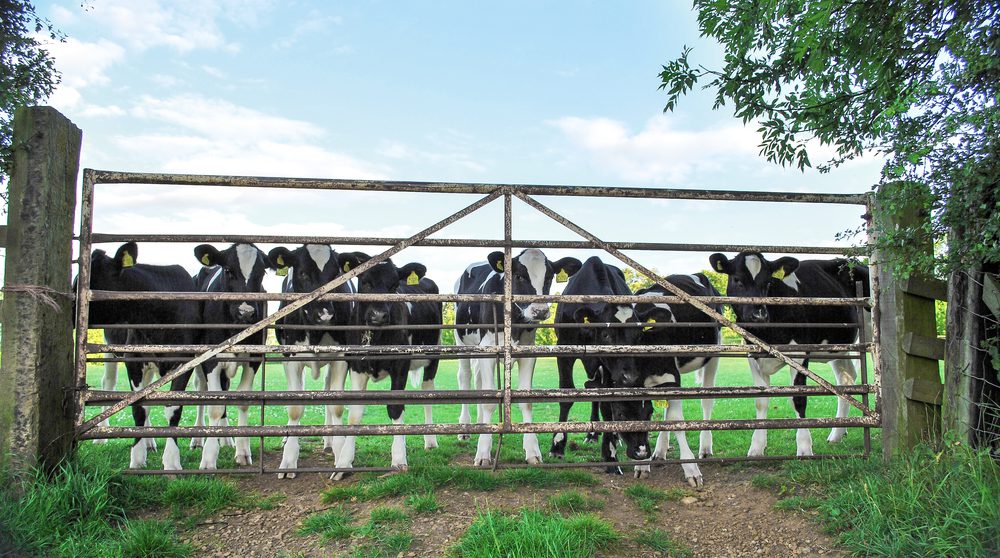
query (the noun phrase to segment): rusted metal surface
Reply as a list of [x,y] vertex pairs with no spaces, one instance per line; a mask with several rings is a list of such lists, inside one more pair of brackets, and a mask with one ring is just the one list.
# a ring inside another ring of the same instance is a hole
[[87,348],[87,337],[89,318],[89,304],[91,265],[91,248],[90,233],[92,229],[93,218],[94,172],[89,169],[85,169],[82,182],[81,207],[81,231],[79,243],[79,261],[77,281],[77,294],[75,330],[76,334],[76,350],[75,367],[77,388],[80,392],[75,402],[74,416],[77,424],[82,423],[84,418],[84,404],[81,396],[83,391],[87,388],[86,368]]
[[[360,325],[333,325],[329,326],[317,325],[275,324],[271,329],[322,331],[405,330],[409,331],[422,330],[479,329],[492,328],[493,324],[415,324],[376,326]],[[531,326],[538,329],[622,328],[626,329],[643,328],[667,329],[678,328],[705,327],[706,322],[617,323],[592,322],[588,323],[541,323]],[[813,323],[801,324],[770,322],[762,324],[735,322],[743,327],[751,327],[765,329],[774,328],[800,327],[805,329],[818,328],[855,328],[859,325],[855,323]],[[186,324],[118,324],[114,325],[93,325],[90,329],[189,329],[193,326]],[[197,329],[237,329],[245,326],[245,324],[198,324]]]
[[146,184],[204,186],[229,186],[288,189],[370,191],[463,194],[489,194],[502,188],[516,194],[547,196],[575,196],[611,198],[671,199],[715,201],[806,203],[865,205],[865,194],[835,194],[713,190],[591,186],[537,185],[358,180],[202,175],[184,174],[146,173],[94,170],[95,182],[109,184]]

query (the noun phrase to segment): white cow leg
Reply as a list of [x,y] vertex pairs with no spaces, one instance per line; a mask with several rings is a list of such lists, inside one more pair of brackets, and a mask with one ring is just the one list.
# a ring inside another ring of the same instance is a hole
[[[326,389],[340,391],[344,390],[348,369],[346,361],[335,361],[330,364],[327,376]],[[326,424],[331,425],[342,425],[344,405],[326,405]],[[336,455],[340,452],[344,442],[344,436],[326,436],[324,439],[324,451]]]
[[[796,430],[796,434],[797,456],[813,456],[812,442],[812,438],[810,430],[806,428],[801,428]],[[808,399],[803,395],[800,400],[801,403],[796,403],[796,397],[792,398],[794,411],[798,419],[802,419],[806,417],[805,408]],[[795,380],[799,373],[790,367],[791,384],[795,386]]]
[[[408,467],[406,452],[406,448],[405,435],[394,435],[391,450],[391,467],[401,470],[406,470]],[[400,425],[404,424],[404,415],[401,414],[397,419],[393,419],[393,424]]]
[[[250,466],[253,462],[249,438],[244,437],[240,437],[235,440],[236,449],[235,454],[235,460],[238,465]],[[248,391],[252,388],[255,377],[255,371],[251,366],[244,364],[241,376],[241,380],[236,389],[238,391]],[[243,427],[248,426],[248,405],[240,405],[238,408],[238,426]]]
[[[106,391],[113,391],[117,383],[117,376],[118,362],[105,362],[105,372],[102,381],[102,389]],[[104,444],[108,442],[108,439],[94,439],[92,443],[99,444]],[[110,419],[106,419],[99,424],[103,427],[110,427]],[[114,353],[106,353],[104,358],[114,358]],[[105,411],[109,407],[104,407]]]
[[[217,459],[222,442],[220,438],[215,436],[206,438],[202,452],[201,462],[199,468],[203,470],[213,470],[217,468]],[[224,368],[220,363],[210,372],[206,376],[208,391],[221,392],[221,376]],[[211,426],[220,426],[220,424],[225,407],[221,405],[208,405],[208,418]]]
[[[147,366],[149,365],[143,367],[143,386],[147,386],[154,381],[155,377],[159,375],[158,368],[155,366]],[[148,450],[153,452],[157,451],[157,443],[155,438],[151,437],[145,439]],[[146,419],[143,426],[152,426],[151,419],[151,409],[154,407],[146,407]]]
[[[471,365],[469,359],[459,359],[457,377],[459,390],[467,391],[471,389]],[[459,418],[459,424],[471,425],[471,418],[468,403],[462,403]],[[470,440],[470,434],[458,434],[458,440]]]
[[[483,390],[496,390],[496,382],[493,375],[496,359],[477,359],[475,374],[477,381]],[[474,461],[474,466],[492,466],[492,434],[484,433],[479,436],[476,455]],[[493,423],[493,414],[497,405],[493,403],[478,404],[478,422],[488,424]]]
[[[356,440],[355,436],[346,436],[341,451],[337,454],[335,466],[338,468],[352,468],[356,450]],[[357,391],[365,391],[370,377],[368,374],[351,371],[350,374],[352,390]],[[362,404],[358,405],[350,405],[348,413],[348,425],[360,425],[364,416],[365,405]],[[348,472],[334,472],[329,479],[333,480],[341,480],[347,476]]]
[[[437,435],[431,434],[429,435],[424,435],[424,448],[429,449],[438,448]],[[424,405],[424,412],[425,424],[433,424],[433,405]],[[434,380],[426,380],[422,382],[421,389],[425,391],[432,391],[435,389]]]
[[[669,431],[660,431],[657,436],[657,437],[652,458],[654,460],[663,460],[667,459],[668,452],[671,449]],[[668,416],[668,409],[664,409],[662,420],[667,420]]]
[[[533,373],[536,359],[532,358],[518,358],[518,390],[530,390],[532,387]],[[531,433],[526,433],[523,438],[523,446],[526,462],[530,464],[538,464],[542,463],[542,457],[538,443],[537,434]],[[522,422],[527,423],[533,423],[533,411],[531,403],[518,403],[522,414]]]
[[[202,367],[198,365],[193,374],[194,391],[199,392],[204,392],[206,384]],[[205,405],[196,405],[196,419],[194,425],[198,427],[206,426],[205,415]],[[200,436],[193,436],[190,441],[190,449],[195,449],[203,446],[204,442],[204,437]]]
[[[693,487],[701,487],[703,484],[703,478],[700,469],[696,463],[683,463],[682,466],[688,484]],[[686,431],[673,431],[676,438],[681,459],[685,460],[696,459],[689,446],[686,435]],[[666,420],[671,421],[684,421],[682,402],[681,400],[670,400],[666,414]]]
[[[284,367],[288,391],[303,391],[303,375],[305,366],[303,362],[285,362]],[[278,469],[293,469],[298,468],[299,446],[298,436],[288,436],[284,445],[282,459]],[[288,426],[299,425],[304,409],[303,405],[288,405]],[[278,472],[278,479],[295,479],[296,472]]]
[[[162,457],[163,470],[182,470],[179,449],[175,438],[168,437],[165,442]],[[175,426],[179,423],[180,406],[166,406],[164,412],[168,425]]]
[[[835,372],[837,382],[839,386],[846,386],[853,385],[856,380],[856,371],[852,361],[848,360],[835,360],[831,364]],[[830,443],[836,443],[843,439],[846,433],[846,428],[842,427],[834,427],[831,432],[827,440]],[[850,406],[848,402],[838,397],[837,412],[837,418],[844,418],[848,416]]]
[[[753,432],[751,444],[747,456],[762,456],[767,446],[767,430],[758,429]],[[751,358],[749,362],[752,376],[752,380],[755,386],[764,387],[769,387],[770,383],[770,376],[762,373],[760,360]],[[769,397],[759,397],[755,399],[756,417],[759,421],[767,418],[769,402]]]
[[[702,386],[708,388],[714,387],[717,372],[720,360],[719,358],[712,358],[707,362],[703,368],[702,375],[703,379]],[[711,430],[703,430],[700,434],[698,459],[713,456],[713,436]],[[703,416],[703,420],[711,420],[713,410],[715,403],[715,399],[710,398],[706,398],[701,401]]]

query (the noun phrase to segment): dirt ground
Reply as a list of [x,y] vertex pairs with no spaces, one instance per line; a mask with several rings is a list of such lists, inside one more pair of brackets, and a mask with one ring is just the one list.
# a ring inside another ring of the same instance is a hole
[[[693,557],[743,557],[850,556],[834,547],[831,539],[822,533],[817,520],[808,514],[775,509],[776,495],[750,485],[754,475],[774,469],[710,464],[701,466],[706,486],[680,501],[661,502],[654,522],[650,523],[623,490],[638,481],[660,489],[687,488],[677,465],[654,470],[651,478],[639,481],[632,478],[606,475],[594,468],[602,485],[578,489],[605,501],[605,507],[596,513],[610,522],[624,537],[605,557],[664,556],[630,540],[629,533],[656,527],[670,532],[673,540],[691,549]],[[304,518],[332,506],[321,501],[321,492],[334,484],[325,474],[308,473],[291,480],[279,480],[273,476],[235,476],[231,478],[244,490],[265,496],[282,496],[273,509],[228,509],[185,533],[184,539],[194,546],[196,556],[229,557],[328,557],[350,553],[352,541],[346,540],[323,543],[319,536],[304,536],[297,533]],[[402,557],[443,556],[472,523],[478,508],[516,510],[525,507],[544,507],[547,497],[556,491],[521,488],[484,492],[464,491],[445,487],[434,491],[440,510],[415,516],[411,530],[415,540]],[[405,507],[401,496],[373,502],[349,502],[345,505],[358,519],[367,519],[370,509],[378,505]],[[299,462],[304,467],[328,465],[322,455]],[[339,483],[356,483],[356,475]]]

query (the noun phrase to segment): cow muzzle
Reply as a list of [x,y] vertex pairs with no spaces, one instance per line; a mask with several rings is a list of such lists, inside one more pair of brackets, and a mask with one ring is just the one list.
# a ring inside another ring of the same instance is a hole
[[762,323],[769,321],[769,313],[765,307],[758,307],[753,309],[750,317],[752,322]]
[[535,304],[533,303],[523,312],[526,318],[530,321],[542,321],[548,318],[550,314],[550,310],[548,304]]
[[256,313],[256,309],[251,305],[246,302],[242,302],[237,308],[237,313],[238,319],[245,322],[250,320],[254,317]]
[[374,326],[383,326],[389,324],[389,312],[381,310],[370,309],[366,314],[365,321],[367,325]]

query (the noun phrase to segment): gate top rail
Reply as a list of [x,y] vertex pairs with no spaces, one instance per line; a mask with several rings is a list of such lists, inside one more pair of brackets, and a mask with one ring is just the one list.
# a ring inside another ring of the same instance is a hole
[[868,194],[800,193],[768,191],[748,191],[627,187],[505,184],[367,180],[296,178],[127,172],[85,169],[85,173],[93,173],[94,184],[137,184],[203,186],[232,186],[270,188],[438,193],[487,194],[495,192],[498,188],[527,195],[671,199],[719,201],[810,203],[867,205]]

